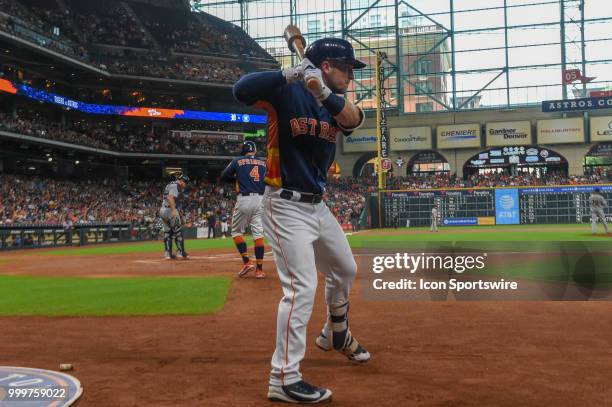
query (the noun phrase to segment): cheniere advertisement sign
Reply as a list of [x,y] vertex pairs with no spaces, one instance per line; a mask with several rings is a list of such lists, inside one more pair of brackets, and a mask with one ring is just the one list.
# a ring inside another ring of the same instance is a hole
[[437,145],[438,149],[446,149],[469,148],[480,147],[481,139],[481,127],[479,123],[472,123],[470,124],[442,125],[437,127]]

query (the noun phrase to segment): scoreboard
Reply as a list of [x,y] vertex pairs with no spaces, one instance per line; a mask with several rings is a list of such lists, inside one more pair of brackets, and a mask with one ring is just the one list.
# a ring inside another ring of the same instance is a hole
[[493,189],[456,189],[452,190],[427,190],[396,192],[382,192],[384,197],[381,201],[381,207],[383,227],[406,226],[425,226],[430,225],[432,207],[437,206],[439,218],[443,221],[451,219],[458,224],[470,224],[466,219],[491,217],[495,217],[495,194]]
[[[449,226],[456,225],[528,224],[557,224],[590,223],[590,215],[589,196],[595,188],[600,188],[602,194],[607,200],[609,207],[605,212],[610,213],[612,221],[612,185],[583,185],[577,186],[526,187],[508,188],[486,188],[434,190],[390,191],[379,191],[380,205],[379,211],[380,219],[379,226],[384,227],[428,226],[431,222],[432,207],[437,206],[440,224]],[[378,210],[378,202],[371,207]]]
[[[590,211],[589,196],[595,186],[557,186],[553,187],[523,188],[519,189],[519,198],[520,224],[559,224],[582,223],[590,223],[591,212]],[[612,186],[607,185],[597,186],[601,189],[601,193],[607,201],[609,206],[612,205]],[[612,214],[612,208],[604,208],[604,212]]]

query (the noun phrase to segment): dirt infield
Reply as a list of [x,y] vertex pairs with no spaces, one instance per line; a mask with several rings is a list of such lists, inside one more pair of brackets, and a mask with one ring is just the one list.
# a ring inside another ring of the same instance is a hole
[[[353,331],[372,353],[372,362],[362,366],[352,365],[338,354],[320,352],[310,340],[302,370],[307,380],[332,388],[335,406],[598,406],[609,405],[612,395],[612,305],[606,302],[397,302],[367,301],[362,297],[359,279],[353,294],[351,320]],[[180,317],[49,318],[35,317],[0,318],[0,344],[2,364],[57,369],[60,363],[72,363],[76,369],[71,373],[83,383],[84,393],[78,406],[265,406],[269,360],[274,348],[276,308],[281,292],[272,261],[265,263],[268,275],[264,281],[247,278],[233,282],[225,309],[216,315]],[[231,250],[193,252],[194,261],[168,263],[151,254],[59,257],[26,252],[8,253],[0,265],[0,273],[57,276],[67,276],[236,275],[240,262]],[[324,320],[324,308],[321,283],[308,337],[314,339]]]

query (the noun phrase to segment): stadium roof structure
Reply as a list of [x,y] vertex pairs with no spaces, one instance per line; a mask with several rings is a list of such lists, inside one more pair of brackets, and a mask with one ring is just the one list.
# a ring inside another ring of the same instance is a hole
[[[441,112],[463,110],[467,107],[480,108],[512,108],[538,105],[543,100],[571,98],[577,88],[585,94],[592,88],[603,88],[612,85],[612,59],[608,51],[612,45],[612,11],[607,2],[596,0],[395,0],[192,0],[192,8],[214,15],[241,27],[284,66],[297,63],[282,40],[282,29],[289,23],[298,25],[309,42],[324,36],[340,36],[350,40],[361,59],[382,50],[393,57],[386,89],[394,96],[392,105],[401,113],[416,113],[425,108]],[[355,75],[355,80],[367,85],[353,88],[349,97],[366,107],[372,106],[372,70],[365,69]],[[597,78],[589,83],[563,84],[562,72],[570,69],[579,69],[582,75]],[[427,50],[415,52],[410,43],[427,43],[436,34],[438,39]],[[441,33],[432,34],[429,27],[438,27]],[[417,82],[433,82],[424,86],[413,86]],[[447,86],[438,86],[435,82],[445,82]],[[436,63],[441,60],[450,63]]]

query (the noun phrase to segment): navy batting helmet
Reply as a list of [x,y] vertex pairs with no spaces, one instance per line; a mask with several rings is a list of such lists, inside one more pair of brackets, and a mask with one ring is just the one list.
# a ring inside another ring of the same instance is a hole
[[242,155],[245,155],[247,153],[256,153],[257,150],[256,147],[255,143],[252,141],[245,141],[243,144],[241,152]]
[[316,67],[320,67],[321,64],[325,59],[340,60],[353,64],[353,69],[359,69],[364,68],[366,64],[356,59],[353,47],[348,41],[341,38],[323,38],[315,41],[308,46],[305,52],[305,57],[309,59]]

